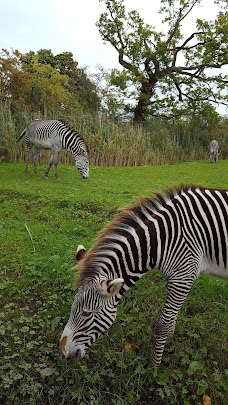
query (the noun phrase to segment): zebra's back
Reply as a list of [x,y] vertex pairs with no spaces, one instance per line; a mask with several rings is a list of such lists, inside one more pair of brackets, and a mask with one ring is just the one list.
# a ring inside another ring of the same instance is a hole
[[187,192],[183,193],[176,197],[178,204],[178,214],[182,217],[183,237],[191,250],[193,256],[201,255],[201,262],[199,268],[199,274],[213,274],[221,277],[228,278],[228,191],[224,190],[206,189],[197,187],[195,188],[190,188]]
[[31,142],[42,149],[51,149],[54,142],[58,147],[62,148],[62,138],[64,131],[64,125],[61,121],[57,120],[33,120],[28,124],[26,132],[26,137],[27,141]]

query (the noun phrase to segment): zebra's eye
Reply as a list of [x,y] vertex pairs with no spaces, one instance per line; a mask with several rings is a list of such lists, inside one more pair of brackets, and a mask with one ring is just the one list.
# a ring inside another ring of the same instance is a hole
[[92,312],[93,311],[88,311],[84,310],[83,312],[82,310],[82,316],[86,318],[90,316]]

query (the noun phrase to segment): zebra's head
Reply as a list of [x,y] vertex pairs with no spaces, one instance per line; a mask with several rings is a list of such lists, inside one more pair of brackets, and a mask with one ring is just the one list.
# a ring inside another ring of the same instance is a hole
[[80,154],[77,155],[75,163],[77,168],[78,169],[80,173],[83,178],[88,178],[89,176],[89,162],[88,155],[87,151],[83,148],[80,148]]
[[[65,358],[69,358],[75,355],[81,358],[83,357],[88,347],[105,331],[111,327],[116,317],[117,303],[116,296],[123,285],[124,280],[119,278],[112,280],[108,280],[102,274],[96,278],[85,280],[79,289],[75,297],[71,310],[70,317],[65,327],[60,340],[60,349]],[[76,256],[79,261],[85,253],[84,247],[79,245]]]

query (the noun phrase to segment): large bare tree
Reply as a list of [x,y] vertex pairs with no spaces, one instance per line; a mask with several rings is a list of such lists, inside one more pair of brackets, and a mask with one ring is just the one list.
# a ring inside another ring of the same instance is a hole
[[168,27],[165,33],[157,31],[154,26],[146,24],[136,10],[126,12],[123,0],[99,0],[106,5],[106,11],[102,13],[97,24],[101,36],[105,43],[109,43],[117,50],[119,63],[123,67],[119,70],[113,69],[111,76],[111,84],[118,87],[126,101],[126,109],[133,106],[134,120],[144,122],[148,115],[159,116],[176,116],[186,114],[189,108],[197,108],[197,104],[208,103],[228,105],[227,98],[227,91],[228,77],[221,68],[228,64],[228,14],[225,7],[228,3],[228,0],[216,0],[219,7],[218,14],[213,21],[198,19],[190,35],[184,37],[183,26],[187,18],[194,8],[201,4],[202,0],[161,0],[160,12],[163,16],[164,27]]

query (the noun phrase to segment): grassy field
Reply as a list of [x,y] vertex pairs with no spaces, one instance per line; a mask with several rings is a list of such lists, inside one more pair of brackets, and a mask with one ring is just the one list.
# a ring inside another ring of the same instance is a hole
[[174,337],[168,340],[160,369],[148,369],[146,366],[153,347],[153,324],[161,309],[165,293],[165,282],[159,271],[150,272],[125,294],[118,309],[117,321],[109,331],[98,339],[81,362],[74,359],[66,361],[61,358],[58,348],[58,341],[69,315],[74,296],[72,285],[75,276],[69,268],[74,264],[75,247],[80,244],[90,247],[99,231],[112,217],[118,208],[133,201],[135,196],[146,195],[180,183],[191,183],[214,187],[228,188],[228,161],[220,161],[215,165],[209,165],[206,160],[172,165],[140,167],[91,168],[89,180],[82,180],[73,166],[60,165],[59,170],[61,181],[56,181],[52,170],[48,181],[43,178],[45,166],[39,166],[39,175],[35,176],[31,168],[28,174],[24,174],[24,164],[0,164],[0,246],[1,250],[0,265],[0,348],[1,352],[0,373],[0,404],[49,404],[102,405],[106,404],[125,405],[192,405],[202,404],[202,396],[205,392],[212,398],[212,405],[228,405],[228,344],[227,339],[228,321],[227,317],[228,303],[227,281],[209,276],[201,277],[194,285],[179,314]]

